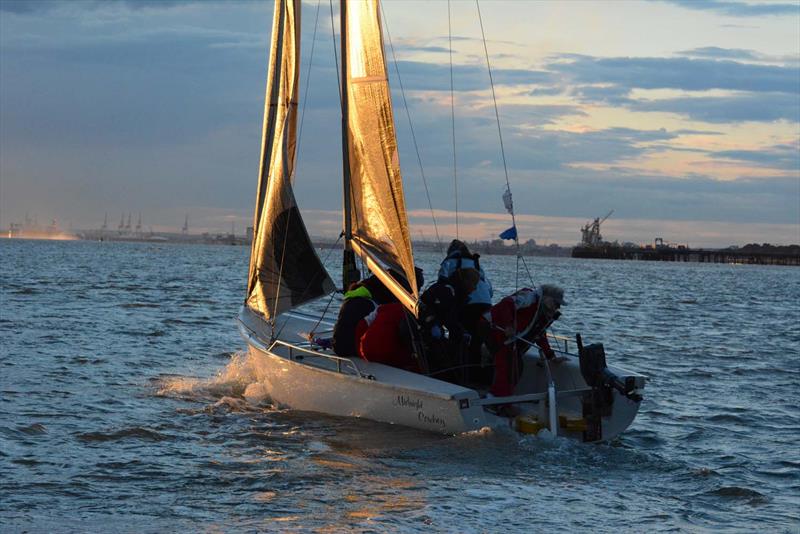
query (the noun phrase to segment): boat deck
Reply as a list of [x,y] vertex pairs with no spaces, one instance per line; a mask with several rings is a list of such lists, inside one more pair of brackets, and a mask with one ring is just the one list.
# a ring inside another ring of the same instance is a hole
[[[270,345],[261,341],[262,348],[289,359],[331,371],[335,370],[342,373],[356,375],[363,378],[391,384],[400,388],[424,391],[448,399],[457,399],[475,397],[479,394],[473,389],[416,373],[374,362],[370,362],[359,358],[345,358],[337,356],[332,349],[324,349],[308,341],[308,332],[316,326],[316,332],[320,334],[329,334],[333,327],[333,323],[305,313],[293,311],[281,315],[276,324],[276,330],[280,331],[280,340]],[[269,335],[262,326],[264,322],[255,317],[248,311],[240,317],[242,324],[255,335],[256,340],[269,339]]]

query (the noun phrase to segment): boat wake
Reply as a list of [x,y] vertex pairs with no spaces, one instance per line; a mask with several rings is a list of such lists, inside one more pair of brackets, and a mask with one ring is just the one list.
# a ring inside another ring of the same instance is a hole
[[170,376],[158,378],[156,382],[157,396],[176,398],[189,401],[214,402],[212,408],[225,408],[237,411],[269,406],[271,402],[265,384],[259,382],[259,377],[263,376],[260,363],[256,357],[245,352],[232,353],[230,361],[212,377],[208,378]]

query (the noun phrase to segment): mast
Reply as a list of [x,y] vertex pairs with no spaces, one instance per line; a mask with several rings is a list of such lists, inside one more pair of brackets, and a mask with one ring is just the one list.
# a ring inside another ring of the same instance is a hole
[[340,29],[341,71],[341,124],[342,146],[343,186],[343,222],[344,244],[342,272],[343,291],[347,291],[349,286],[361,278],[355,262],[355,254],[352,247],[351,184],[348,137],[349,98],[347,84],[348,53],[347,48],[347,0],[340,0]]

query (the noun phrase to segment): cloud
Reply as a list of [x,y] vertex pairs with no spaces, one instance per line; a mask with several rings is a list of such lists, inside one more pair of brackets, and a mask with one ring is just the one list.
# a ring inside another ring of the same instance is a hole
[[800,15],[800,6],[796,3],[776,3],[762,2],[754,3],[738,2],[722,0],[661,0],[663,1],[689,9],[703,11],[711,11],[730,16],[737,17],[748,17],[767,16]]
[[743,94],[730,96],[708,97],[686,97],[652,100],[626,101],[626,106],[635,111],[652,112],[667,112],[685,116],[693,120],[714,123],[728,123],[752,121],[767,122],[782,120],[793,122],[800,122],[800,102],[796,95],[764,93],[760,94]]
[[562,81],[579,85],[607,84],[627,89],[673,89],[689,91],[706,91],[716,89],[758,92],[780,92],[796,95],[800,94],[800,71],[796,68],[742,63],[726,60],[715,60],[682,58],[630,57],[600,58],[581,55],[563,55],[548,65],[549,70],[559,73],[563,77]]
[[513,169],[554,169],[567,170],[581,164],[594,164],[611,165],[638,158],[645,154],[659,149],[654,147],[654,143],[675,139],[677,135],[664,129],[656,130],[637,130],[628,128],[614,127],[594,131],[580,132],[541,130],[526,132],[507,146],[508,159]]
[[[575,132],[541,128],[546,125],[551,126],[568,117],[580,118],[587,114],[580,106],[554,105],[507,104],[500,107],[500,116],[504,134],[507,165],[513,169],[552,170],[565,168],[577,163],[596,163],[609,164],[638,157],[654,149],[650,144],[672,140],[680,134],[661,129],[607,128],[584,132]],[[456,120],[456,132],[459,167],[465,168],[482,165],[488,161],[491,168],[501,168],[499,141],[493,109],[485,104],[483,108],[460,107]],[[415,101],[412,110],[415,130],[423,161],[426,166],[447,168],[451,165],[452,151],[450,135],[442,135],[444,124],[449,124],[450,107]],[[405,117],[398,111],[396,117],[401,153],[401,161],[416,161],[416,155],[408,145]]]
[[[234,104],[247,99],[257,111],[263,86],[264,73],[247,67],[250,58],[240,52],[210,47],[198,54],[198,42],[163,38],[133,44],[125,43],[110,44],[100,51],[97,47],[71,48],[52,52],[34,51],[16,54],[3,60],[2,70],[4,81],[0,90],[0,108],[3,112],[2,131],[15,133],[6,140],[12,145],[22,142],[51,142],[60,146],[84,146],[89,143],[105,146],[123,145],[160,146],[182,138],[184,142],[207,135],[209,131],[247,118]],[[259,119],[254,116],[248,123],[257,124]]]
[[[481,38],[470,36],[454,36],[450,37],[446,36],[438,36],[431,39],[433,40],[446,42],[449,40],[455,42],[474,42],[482,45],[485,42]],[[486,43],[494,43],[514,46],[519,47],[523,46],[518,42],[509,40],[487,39]]]
[[[617,168],[602,172],[578,169],[553,173],[527,172],[527,180],[516,173],[512,175],[512,185],[519,212],[555,216],[580,216],[589,218],[600,215],[613,208],[619,218],[654,218],[680,220],[743,221],[786,224],[798,221],[800,208],[797,203],[798,185],[796,177],[744,178],[733,181],[719,181],[706,176],[690,176],[680,179],[664,176],[642,174],[631,170]],[[486,209],[491,205],[501,209],[499,197],[501,189],[496,187],[496,202],[491,202],[492,196],[487,190],[482,193],[480,202],[461,202],[466,209]]]
[[170,9],[179,6],[204,3],[200,0],[79,0],[66,3],[59,0],[1,0],[0,5],[0,12],[6,12],[21,15],[31,15],[43,13],[54,10],[68,8],[75,8],[83,12],[88,10],[105,9],[112,7],[133,10],[153,10]]
[[[800,122],[800,70],[795,66],[759,65],[728,60],[677,58],[597,58],[586,56],[567,55],[550,62],[548,69],[560,73],[562,86],[570,88],[571,94],[581,102],[621,107],[640,112],[664,112],[678,114],[694,120],[720,124],[751,121],[770,122],[781,120],[792,122]],[[636,98],[633,93],[635,89],[684,91],[690,94],[669,98]],[[686,52],[694,53],[698,50],[707,55],[745,57],[749,51],[708,47]],[[722,90],[730,93],[711,96],[703,93],[714,90]]]
[[702,130],[684,129],[680,129],[673,132],[678,135],[693,135],[716,136],[720,136],[724,135],[723,132],[712,130]]
[[512,127],[515,125],[527,127],[534,126],[539,126],[547,124],[552,124],[565,117],[574,116],[588,116],[579,106],[573,105],[514,104],[507,104],[502,106],[502,115],[510,120],[503,121],[507,126]]
[[529,96],[554,96],[558,95],[563,94],[565,88],[558,86],[549,87],[545,86],[536,87],[529,92]]
[[798,172],[798,178],[800,178],[800,143],[794,145],[776,145],[758,150],[730,150],[713,152],[714,157],[738,161],[742,161],[769,168],[791,170]]
[[[396,63],[405,86],[407,90],[437,91],[450,91],[450,68],[448,64],[438,64],[416,61],[401,60]],[[520,85],[549,84],[556,80],[552,74],[544,71],[524,69],[494,69],[492,73],[496,85]],[[456,90],[461,91],[487,90],[491,86],[487,70],[484,65],[453,65],[454,86]]]
[[[201,214],[202,207],[250,216],[258,161],[270,15],[269,5],[177,2],[130,6],[124,2],[56,2],[43,14],[5,15],[26,8],[2,0],[0,123],[4,216],[17,221],[28,203],[41,201],[72,212],[78,227],[84,214],[101,222],[104,212],[159,210],[164,224],[182,225],[186,205]],[[797,162],[792,146],[774,144],[786,138],[785,127],[758,129],[750,143],[715,138],[715,145],[738,148],[719,152],[679,142],[684,135],[720,136],[729,129],[682,124],[682,116],[718,123],[752,120],[798,122],[798,69],[742,63],[752,51],[704,47],[684,52],[693,58],[597,58],[562,54],[539,68],[497,69],[495,73],[509,174],[519,213],[587,220],[616,207],[620,220],[640,218],[786,223],[797,220],[797,181],[785,177]],[[505,182],[486,68],[481,60],[455,66],[457,152],[461,209],[474,212],[502,211],[501,195]],[[306,117],[298,156],[297,193],[303,209],[336,210],[341,202],[338,97],[330,36],[319,30]],[[441,60],[439,64],[414,60],[418,51],[443,53],[446,41],[410,43],[407,57],[399,64],[434,206],[452,208],[453,182],[449,97],[450,77],[447,56],[422,56]],[[677,150],[692,150],[726,171],[777,169],[773,178],[740,177],[735,183],[721,182],[709,174],[680,177],[637,169],[646,156],[670,154]],[[396,121],[409,208],[426,210],[427,204],[396,83],[392,78]],[[607,120],[590,104],[603,103],[639,112],[634,123]],[[636,89],[677,89],[673,98],[642,99]],[[651,112],[675,113],[669,130],[646,114]],[[313,18],[305,15],[304,53],[308,54]],[[709,87],[726,91],[721,97],[701,93]],[[304,90],[308,56],[304,54],[301,79]],[[337,214],[325,224],[337,228],[341,220]],[[578,224],[571,231],[568,241],[578,241]],[[630,128],[614,128],[609,124],[636,124]],[[25,2],[39,9],[48,2]]]
[[751,50],[741,49],[731,49],[712,46],[708,46],[684,51],[679,53],[686,56],[719,59],[734,59],[757,60],[762,58],[762,55]]
[[26,15],[45,12],[58,7],[59,4],[58,0],[41,0],[37,1],[23,0],[4,0],[0,2],[0,12],[5,12],[20,15]]
[[449,53],[451,50],[445,47],[430,45],[426,46],[422,45],[401,45],[395,47],[395,51],[408,52],[419,52],[442,53]]
[[613,106],[630,104],[632,101],[629,97],[631,92],[631,88],[615,85],[584,85],[574,87],[572,92],[580,101],[587,102],[601,102]]
[[[541,218],[562,218],[562,233],[556,240],[566,243],[579,241],[579,225],[614,208],[614,231],[605,236],[611,239],[646,241],[650,242],[655,235],[663,235],[666,239],[698,242],[694,238],[659,232],[642,235],[641,220],[682,221],[687,223],[684,229],[700,234],[700,228],[716,224],[720,229],[734,221],[742,226],[728,228],[727,243],[718,241],[719,245],[737,243],[740,232],[747,225],[783,225],[781,239],[788,241],[785,230],[794,227],[796,236],[800,210],[796,201],[800,192],[796,178],[779,177],[767,178],[744,178],[736,181],[719,181],[706,176],[688,176],[682,179],[637,173],[617,169],[607,172],[573,169],[552,172],[531,170],[511,173],[511,183],[519,221]],[[484,221],[486,230],[480,237],[487,238],[508,227],[508,215],[504,213],[501,198],[504,185],[500,179],[496,183],[468,181],[462,174],[459,186],[461,221],[472,218]],[[417,195],[411,194],[409,205],[415,223],[431,222],[426,202]],[[541,225],[529,224],[522,234],[539,240],[543,235]],[[452,210],[453,202],[435,203],[445,197],[442,190],[433,194],[435,208]],[[437,211],[440,227],[451,223],[452,214],[445,216]],[[779,236],[765,234],[764,241],[774,241]],[[654,224],[649,224],[647,232],[653,232]],[[569,218],[575,219],[570,229]],[[452,178],[449,191],[452,199]]]

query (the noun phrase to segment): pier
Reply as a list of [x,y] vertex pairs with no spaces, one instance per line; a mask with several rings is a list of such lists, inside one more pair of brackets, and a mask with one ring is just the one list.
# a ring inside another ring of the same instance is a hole
[[748,245],[742,248],[712,249],[693,249],[683,245],[671,246],[658,244],[639,247],[622,246],[611,244],[595,247],[578,246],[573,249],[572,257],[580,258],[613,259],[649,261],[691,262],[700,263],[720,263],[766,265],[779,265],[800,266],[800,246],[795,245],[778,247],[768,246]]

